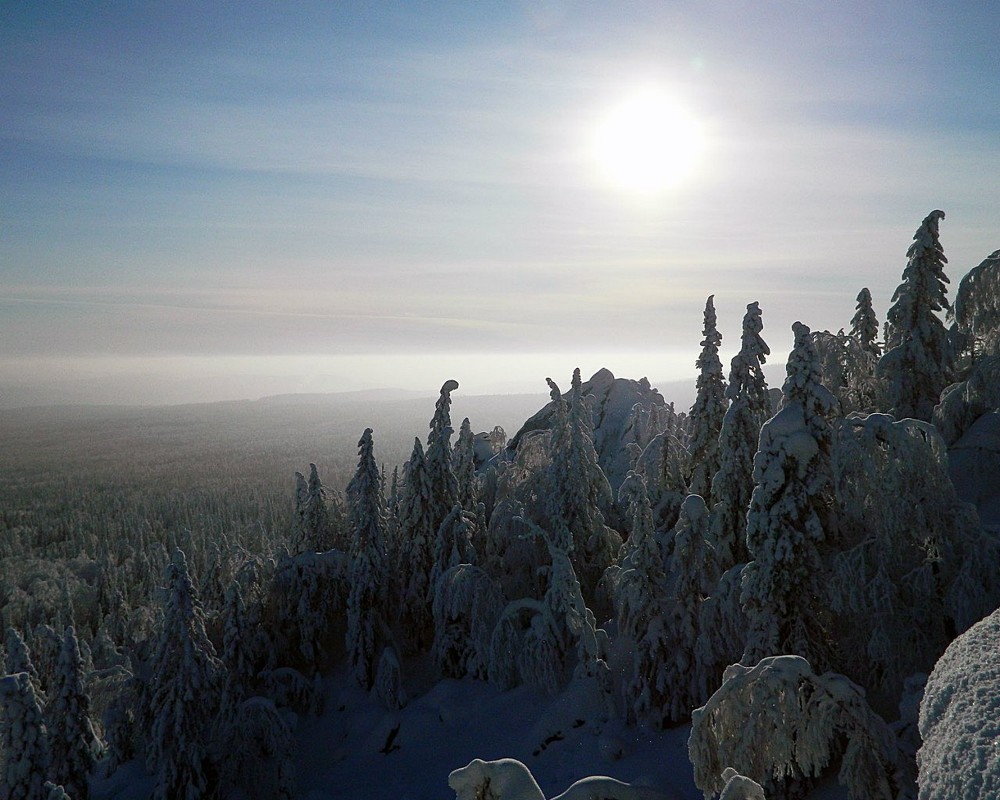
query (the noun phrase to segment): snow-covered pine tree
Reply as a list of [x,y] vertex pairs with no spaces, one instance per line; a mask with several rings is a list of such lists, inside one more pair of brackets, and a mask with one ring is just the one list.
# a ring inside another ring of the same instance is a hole
[[203,611],[189,574],[184,553],[177,549],[165,571],[166,595],[162,622],[150,666],[152,685],[150,708],[151,727],[146,759],[147,767],[156,777],[153,800],[200,800],[212,793],[207,765],[207,739],[218,708],[221,665],[205,630]]
[[348,597],[346,641],[350,673],[364,689],[372,689],[383,635],[381,627],[384,623],[385,599],[384,584],[387,568],[384,556],[384,505],[380,472],[374,457],[372,429],[366,428],[358,444],[359,460],[357,469],[347,488],[351,536],[350,592]]
[[56,669],[49,703],[46,712],[51,763],[49,778],[61,785],[76,800],[86,800],[89,796],[88,776],[95,765],[101,752],[101,744],[95,732],[89,715],[91,702],[84,685],[83,665],[74,628],[70,626],[66,630]]
[[426,462],[431,489],[431,518],[435,532],[455,504],[459,500],[459,487],[452,465],[452,451],[450,440],[453,430],[450,417],[451,393],[460,387],[456,380],[448,380],[442,385],[431,422],[427,441]]
[[401,615],[400,627],[405,648],[411,652],[429,647],[433,639],[434,631],[431,604],[432,593],[431,575],[437,530],[433,527],[430,477],[427,471],[423,448],[419,438],[415,438],[411,456],[404,468],[404,481],[398,511],[399,558],[396,565],[396,573],[400,586],[399,606]]
[[458,490],[458,501],[467,512],[475,512],[479,501],[475,463],[475,438],[472,432],[470,420],[466,416],[461,425],[458,438],[453,453],[453,467],[456,478]]
[[947,260],[939,240],[939,222],[945,216],[943,211],[934,210],[924,219],[914,236],[914,241],[907,251],[908,262],[902,273],[902,281],[891,298],[893,303],[887,314],[888,330],[885,353],[878,363],[878,373],[885,380],[891,411],[897,418],[909,417],[929,421],[943,389],[953,380],[953,353],[948,333],[938,312],[951,308],[946,296],[948,279],[943,271]]
[[820,382],[808,327],[798,322],[794,325],[795,345],[789,357],[781,407],[777,414],[762,427],[753,473],[754,489],[747,518],[746,541],[753,559],[744,570],[742,602],[750,622],[743,663],[751,665],[767,656],[790,652],[824,664],[830,660],[824,633],[821,550],[832,523],[832,430],[828,415],[833,411],[834,399]]
[[0,709],[2,713],[2,723],[0,727],[0,754],[4,755],[0,774],[0,796],[8,800],[42,800],[45,796],[44,785],[47,779],[50,761],[42,713],[29,675],[23,672],[0,677]]
[[592,436],[591,412],[582,393],[580,372],[577,368],[574,372],[568,407],[555,382],[547,379],[556,408],[549,441],[551,460],[546,478],[547,494],[546,510],[555,546],[570,557],[586,598],[592,598],[598,582],[606,569],[613,561],[621,544],[620,536],[606,526],[600,507],[611,504],[612,494],[610,485],[598,462]]
[[855,338],[863,349],[874,357],[878,357],[881,352],[878,342],[879,326],[872,304],[872,295],[866,286],[858,293],[856,311],[851,321],[851,327],[849,335]]
[[761,366],[771,351],[760,335],[763,327],[759,303],[753,302],[747,306],[741,338],[741,349],[732,360],[726,396],[731,402],[724,416],[719,439],[719,469],[712,481],[711,497],[712,513],[712,534],[720,567],[724,571],[749,559],[745,541],[746,517],[753,488],[753,462],[761,426],[770,413],[768,390]]
[[704,315],[702,350],[696,363],[699,372],[696,383],[697,395],[689,414],[690,438],[689,448],[691,468],[687,491],[709,500],[712,480],[719,468],[719,438],[727,406],[726,388],[721,361],[718,354],[722,338],[717,328],[717,319],[713,301],[714,295],[707,298]]

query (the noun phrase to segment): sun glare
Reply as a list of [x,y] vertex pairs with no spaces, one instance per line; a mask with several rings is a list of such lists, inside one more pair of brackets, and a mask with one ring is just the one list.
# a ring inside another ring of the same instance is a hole
[[596,164],[606,180],[620,189],[647,194],[655,194],[672,188],[684,182],[695,172],[704,147],[704,132],[697,120],[668,96],[654,89],[647,89],[633,94],[610,111],[599,126],[594,137],[593,154]]

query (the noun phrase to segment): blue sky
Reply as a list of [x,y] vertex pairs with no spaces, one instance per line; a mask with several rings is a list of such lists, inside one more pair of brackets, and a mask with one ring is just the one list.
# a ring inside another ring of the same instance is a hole
[[[693,376],[705,296],[714,292],[728,360],[747,302],[761,301],[767,339],[779,362],[790,347],[792,321],[834,330],[848,324],[859,288],[869,286],[883,318],[915,228],[934,207],[948,212],[941,231],[953,282],[1000,245],[1000,9],[989,3],[676,2],[672,3],[3,3],[0,16],[0,388],[40,387],[53,402],[76,399],[173,400],[390,385],[430,389],[455,376],[472,392],[543,386],[543,377],[608,365],[618,374],[662,380]],[[626,192],[601,179],[588,147],[595,130],[623,96],[650,84],[659,87],[700,122],[706,140],[702,160],[683,185],[653,196]]]

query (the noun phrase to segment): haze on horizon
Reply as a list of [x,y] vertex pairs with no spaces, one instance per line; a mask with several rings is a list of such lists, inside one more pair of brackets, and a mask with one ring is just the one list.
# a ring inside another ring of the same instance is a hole
[[[759,300],[775,365],[785,360],[795,319],[832,331],[848,325],[859,288],[868,285],[883,319],[915,228],[932,208],[948,212],[941,232],[953,284],[999,245],[1000,89],[996,74],[999,9],[983,3],[914,3],[756,4],[632,2],[609,7],[580,2],[368,4],[311,2],[289,9],[269,4],[8,4],[0,15],[0,405],[75,402],[176,402],[386,387],[431,391],[453,376],[470,392],[543,391],[546,375],[565,382],[576,365],[587,375],[604,365],[622,377],[693,381],[705,298],[714,293],[726,362],[736,349],[745,304]],[[637,129],[655,129],[652,150]]]

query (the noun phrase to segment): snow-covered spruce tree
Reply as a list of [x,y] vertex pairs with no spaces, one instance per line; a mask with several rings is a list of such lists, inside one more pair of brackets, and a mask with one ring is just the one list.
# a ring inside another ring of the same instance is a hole
[[54,678],[50,700],[46,712],[51,763],[49,778],[61,785],[75,800],[86,800],[89,796],[88,775],[94,767],[101,752],[101,744],[95,732],[89,715],[91,702],[84,685],[83,665],[74,627],[67,627]]
[[427,442],[426,463],[431,489],[431,519],[435,532],[455,504],[459,500],[459,487],[452,465],[452,451],[450,440],[453,430],[450,417],[451,393],[460,387],[456,380],[448,380],[442,385],[431,422]]
[[556,408],[549,440],[551,459],[545,482],[547,487],[547,514],[555,546],[570,556],[586,598],[593,597],[597,584],[607,567],[613,562],[621,543],[620,537],[606,525],[599,506],[611,504],[611,487],[598,462],[592,438],[591,412],[582,394],[580,372],[578,368],[574,371],[568,407],[555,382],[547,379]]
[[610,676],[605,659],[606,638],[599,637],[594,618],[586,605],[570,558],[548,533],[525,517],[517,517],[516,522],[529,530],[525,536],[543,541],[551,565],[546,571],[546,588],[541,600],[525,597],[508,603],[493,630],[488,671],[490,681],[508,688],[521,682],[555,695],[565,684],[568,668],[576,654],[574,677],[596,683],[606,699],[610,693]]
[[46,781],[43,788],[45,793],[44,796],[45,800],[73,800],[73,798],[68,794],[63,786]]
[[722,338],[717,328],[717,319],[713,301],[714,295],[708,298],[705,305],[702,350],[696,364],[699,371],[696,383],[697,395],[689,414],[690,437],[689,447],[691,468],[688,489],[690,493],[699,495],[706,500],[710,498],[711,482],[719,468],[719,437],[728,403],[725,396],[726,388],[721,361],[718,354]]
[[949,445],[954,445],[981,416],[1000,407],[1000,250],[993,253],[964,277],[959,284],[953,309],[959,338],[964,342],[964,360],[961,381],[947,388],[941,397],[939,406],[935,409],[934,422]]
[[962,278],[957,291],[953,310],[956,324],[970,340],[969,346],[973,362],[981,355],[1000,355],[1000,250],[996,250]]
[[687,476],[690,460],[685,440],[686,436],[681,426],[673,424],[677,418],[668,408],[669,423],[663,431],[655,435],[635,461],[634,471],[644,477],[656,527],[662,530],[669,530],[676,522],[680,507],[687,494]]
[[21,672],[0,677],[0,709],[2,713],[2,724],[0,728],[0,752],[3,756],[2,769],[0,773],[0,796],[9,800],[41,800],[45,797],[44,786],[48,775],[50,760],[42,714],[30,677],[27,673]]
[[664,666],[664,681],[669,702],[661,709],[668,720],[675,722],[687,719],[693,708],[703,703],[710,693],[709,675],[699,670],[695,655],[701,625],[702,607],[709,594],[715,591],[719,578],[714,551],[709,539],[710,516],[703,499],[698,495],[689,495],[682,506],[679,519],[673,533],[673,554],[667,573],[670,599],[666,621],[667,636],[672,644],[670,656]]
[[719,686],[726,667],[740,660],[744,652],[747,632],[747,620],[741,604],[741,591],[743,564],[738,564],[723,573],[709,595],[701,602],[698,636],[694,652],[695,669],[708,692]]
[[351,536],[350,592],[348,597],[346,642],[350,673],[364,689],[371,689],[374,683],[377,660],[382,646],[385,605],[384,583],[386,575],[383,546],[384,534],[384,505],[379,468],[374,458],[372,428],[366,428],[358,444],[359,460],[357,469],[347,488]]
[[876,692],[897,697],[908,674],[927,671],[953,637],[1000,604],[1000,583],[997,579],[998,542],[983,531],[974,507],[960,501],[949,476],[946,444],[932,425],[912,419],[897,420],[886,414],[872,414],[865,417],[850,417],[838,426],[836,480],[841,545],[830,560],[829,595],[834,621],[835,667],[866,687],[875,702]]
[[834,334],[827,331],[815,331],[812,335],[823,382],[836,398],[839,404],[841,417],[856,412],[870,412],[882,405],[882,386],[875,376],[877,358],[863,347],[856,337],[842,333]]
[[759,303],[749,303],[743,321],[740,350],[732,360],[726,396],[731,402],[724,416],[719,441],[719,469],[713,478],[711,491],[712,531],[720,567],[724,571],[749,559],[745,542],[746,516],[753,487],[753,462],[761,426],[770,413],[768,390],[761,366],[771,351],[760,335],[763,325]]
[[308,548],[317,551],[323,551],[329,549],[331,545],[330,517],[327,505],[326,493],[315,464],[310,463],[310,474],[307,485],[307,493],[304,520],[304,525]]
[[195,588],[192,583],[183,551],[176,550],[165,572],[166,594],[161,627],[150,664],[151,688],[150,714],[151,724],[146,759],[147,769],[157,777],[152,800],[198,800],[212,793],[207,767],[207,738],[218,708],[221,665],[216,657],[214,648],[205,631],[204,617]]
[[670,607],[667,594],[667,581],[660,546],[653,528],[652,513],[642,477],[633,472],[629,474],[619,491],[619,503],[624,505],[631,520],[630,535],[622,549],[621,570],[615,583],[614,599],[619,635],[633,643],[626,649],[631,655],[621,686],[627,717],[660,728],[664,721],[664,711],[670,701],[665,675],[673,650],[667,623]]
[[430,574],[430,601],[436,593],[436,584],[442,574],[452,567],[462,564],[476,564],[476,553],[472,544],[474,528],[477,522],[475,515],[465,512],[457,502],[438,529],[434,540],[433,561]]
[[301,472],[295,471],[294,522],[295,527],[293,540],[291,544],[296,552],[305,551],[310,545],[310,534],[308,528],[308,520],[309,492],[307,479]]
[[16,628],[11,626],[6,629],[5,642],[5,674],[16,674],[22,672],[27,673],[31,681],[36,698],[40,704],[44,704],[45,699],[41,687],[40,678],[31,658],[31,654],[27,645]]
[[914,242],[907,251],[908,262],[902,273],[902,282],[893,294],[892,305],[887,314],[888,330],[885,353],[878,363],[878,373],[886,382],[890,410],[897,418],[910,417],[929,421],[943,389],[953,381],[953,355],[948,333],[938,313],[950,308],[946,295],[948,279],[943,272],[947,260],[939,240],[939,222],[945,216],[943,211],[935,210],[926,217],[914,236]]
[[470,420],[466,416],[461,425],[458,438],[453,453],[453,466],[458,488],[458,501],[466,511],[472,512],[476,510],[479,501],[476,471],[475,466],[475,438],[471,428]]
[[625,508],[630,522],[628,538],[620,549],[619,563],[610,569],[617,571],[612,590],[619,635],[637,641],[651,618],[662,614],[666,599],[667,580],[663,557],[663,549],[654,529],[652,513],[643,476],[631,471],[619,490],[618,503]]
[[296,781],[294,761],[295,745],[293,734],[287,723],[271,701],[262,697],[253,697],[242,702],[234,709],[227,739],[227,753],[220,772],[220,783],[227,796],[245,797],[249,800],[292,800],[295,796]]
[[856,339],[863,350],[877,358],[881,352],[878,342],[879,326],[872,304],[872,295],[867,287],[861,290],[857,297],[856,311],[851,321],[851,327],[849,335]]
[[792,653],[826,664],[829,658],[821,585],[823,579],[821,551],[832,524],[832,429],[828,416],[834,407],[834,397],[821,385],[808,327],[795,322],[795,344],[788,361],[781,410],[762,427],[753,471],[754,489],[747,518],[746,541],[753,559],[744,570],[742,602],[750,623],[743,663],[750,665],[769,655]]
[[434,526],[432,514],[431,486],[421,442],[415,437],[412,454],[404,469],[404,483],[400,498],[397,519],[399,542],[399,559],[396,566],[396,573],[400,586],[401,633],[406,651],[413,652],[430,647],[434,632],[431,604],[432,600],[431,572],[437,530]]
[[437,667],[445,677],[460,678],[467,676],[482,679],[488,678],[491,637],[503,607],[503,597],[499,587],[485,571],[469,563],[458,563],[444,571],[434,583],[433,613],[435,633],[432,651]]
[[226,669],[225,674],[220,712],[223,717],[228,717],[251,692],[253,682],[257,672],[253,649],[253,632],[248,623],[247,611],[239,581],[233,580],[226,592],[223,621],[223,647],[221,659]]
[[863,690],[838,673],[815,674],[806,659],[794,655],[767,657],[751,668],[735,664],[727,668],[723,683],[702,708],[695,710],[688,745],[696,785],[704,792],[706,800],[726,786],[725,770],[730,767],[764,786],[770,794],[787,781],[816,779],[833,761],[840,758],[839,782],[847,788],[851,800],[895,800],[894,776],[898,750],[894,736],[883,720],[868,707]]
[[771,409],[767,386],[762,367],[771,351],[760,335],[763,329],[762,314],[758,301],[747,305],[747,310],[743,320],[741,338],[741,348],[732,360],[726,397],[732,401],[741,396],[746,398],[750,411],[757,423],[758,428],[771,414]]

